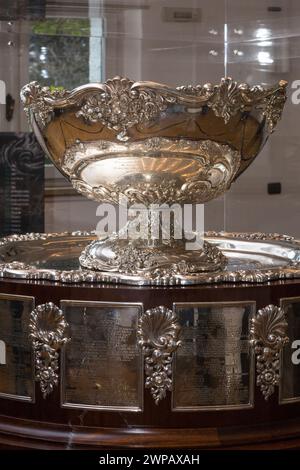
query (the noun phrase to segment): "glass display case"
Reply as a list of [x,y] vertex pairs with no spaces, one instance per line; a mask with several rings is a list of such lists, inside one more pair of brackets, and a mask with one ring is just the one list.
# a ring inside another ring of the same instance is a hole
[[[148,447],[253,448],[300,447],[299,313],[300,263],[300,200],[297,117],[299,98],[300,3],[295,0],[102,0],[13,0],[0,2],[0,307],[0,447],[46,448],[81,448]],[[127,220],[123,210],[124,196],[128,205],[135,205]],[[167,216],[171,239],[164,238]]]

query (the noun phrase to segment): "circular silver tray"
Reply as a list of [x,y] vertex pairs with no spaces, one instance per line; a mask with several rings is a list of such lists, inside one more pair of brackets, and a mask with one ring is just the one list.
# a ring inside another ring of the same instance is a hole
[[87,270],[80,267],[78,258],[87,244],[96,239],[95,234],[84,232],[63,233],[14,235],[0,239],[0,278],[15,278],[33,280],[41,279],[65,283],[122,283],[138,285],[178,285],[205,284],[225,282],[236,283],[243,282],[260,283],[274,280],[300,277],[300,241],[288,236],[279,234],[206,232],[206,240],[219,247],[228,259],[227,267],[222,272],[187,275],[178,275],[170,277],[161,277],[154,274],[142,276],[126,275],[119,273],[110,273]]

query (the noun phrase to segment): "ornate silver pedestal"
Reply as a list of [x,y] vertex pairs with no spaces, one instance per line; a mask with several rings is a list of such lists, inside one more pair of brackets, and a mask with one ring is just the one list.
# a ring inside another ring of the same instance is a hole
[[133,275],[82,269],[78,257],[84,248],[96,240],[95,234],[79,233],[68,234],[38,234],[16,235],[0,240],[0,444],[33,448],[122,448],[141,447],[203,448],[278,447],[279,440],[284,447],[295,447],[294,440],[300,441],[300,391],[299,368],[300,302],[299,294],[300,278],[300,242],[289,237],[276,234],[206,233],[205,240],[227,257],[227,263],[220,272],[156,277],[151,273]]

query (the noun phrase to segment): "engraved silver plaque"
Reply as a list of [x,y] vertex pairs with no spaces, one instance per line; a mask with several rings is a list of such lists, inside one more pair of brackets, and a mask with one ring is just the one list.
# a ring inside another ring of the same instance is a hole
[[282,298],[280,302],[281,307],[283,308],[288,325],[288,330],[287,334],[289,338],[289,342],[284,347],[281,352],[280,371],[279,398],[279,404],[286,404],[300,401],[300,297],[294,297],[292,298]]
[[250,321],[255,311],[255,302],[247,301],[248,302],[202,303],[180,303],[174,304],[174,310],[181,326],[181,336],[182,346],[175,352],[172,404],[173,411],[195,411],[199,410],[247,408],[253,406],[254,378],[254,359],[249,339],[250,329]]
[[0,369],[0,397],[23,401],[34,402],[35,399],[34,372],[32,352],[28,328],[30,313],[34,307],[34,298],[25,296],[0,294],[0,348],[1,352]]
[[143,407],[143,370],[142,353],[137,341],[137,327],[139,318],[142,313],[142,304],[70,301],[62,300],[61,305],[65,318],[69,325],[70,341],[62,350],[62,385],[61,396],[63,407],[129,411],[141,411]]

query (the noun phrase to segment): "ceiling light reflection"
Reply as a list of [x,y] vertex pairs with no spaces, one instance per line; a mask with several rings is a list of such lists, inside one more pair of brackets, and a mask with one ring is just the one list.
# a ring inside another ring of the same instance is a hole
[[271,35],[271,30],[267,28],[263,27],[256,29],[255,35],[257,38],[262,39],[269,38]]
[[260,51],[259,53],[258,51],[257,58],[258,62],[262,65],[268,65],[273,63],[274,61],[274,60],[271,56],[270,52],[264,51]]

